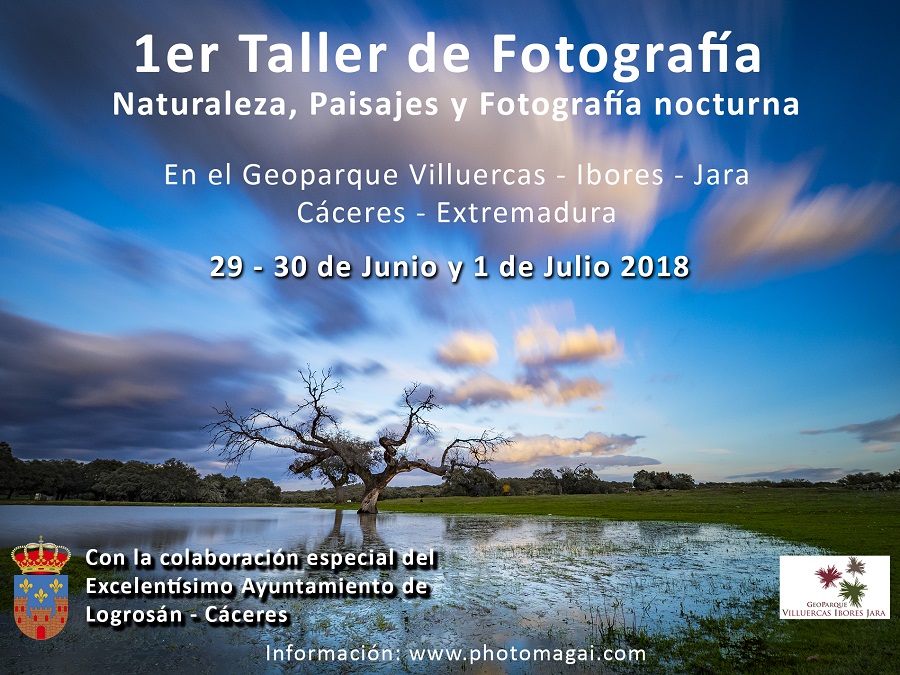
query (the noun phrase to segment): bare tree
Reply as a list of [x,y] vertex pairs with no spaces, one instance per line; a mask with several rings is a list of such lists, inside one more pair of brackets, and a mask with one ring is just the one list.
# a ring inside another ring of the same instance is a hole
[[437,428],[426,417],[427,413],[438,408],[433,390],[423,397],[419,396],[420,385],[415,383],[404,389],[402,421],[395,429],[385,429],[380,433],[377,444],[360,442],[342,430],[337,419],[325,405],[325,398],[342,389],[341,381],[332,379],[330,370],[317,373],[308,368],[300,373],[307,392],[305,400],[287,416],[255,408],[247,415],[238,415],[227,405],[217,412],[221,418],[208,426],[212,434],[210,449],[219,448],[219,454],[230,464],[238,463],[258,447],[290,450],[298,455],[289,468],[292,473],[303,475],[336,456],[362,481],[366,490],[358,513],[377,513],[377,501],[381,492],[396,475],[418,469],[443,478],[456,467],[475,467],[487,463],[497,448],[510,443],[509,438],[486,429],[477,437],[455,439],[443,448],[439,459],[431,460],[419,455],[419,448],[408,447],[416,436],[427,444],[436,438]]

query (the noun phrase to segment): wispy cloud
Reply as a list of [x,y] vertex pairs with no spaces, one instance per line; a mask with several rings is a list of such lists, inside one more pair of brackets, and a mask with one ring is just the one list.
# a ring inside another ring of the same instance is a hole
[[900,413],[894,416],[865,423],[850,424],[828,429],[816,430],[806,430],[799,432],[808,435],[815,435],[833,433],[849,433],[857,436],[861,442],[900,442]]
[[[118,231],[100,225],[61,208],[41,204],[0,210],[0,235],[11,241],[19,241],[32,248],[40,250],[43,255],[52,255],[77,264],[90,264],[140,285],[157,285],[161,283],[199,291],[210,292],[208,281],[209,262],[175,249],[162,247],[128,231]],[[242,291],[229,288],[231,296]]]
[[853,469],[804,467],[788,467],[779,469],[727,476],[726,478],[730,480],[757,479],[765,479],[774,481],[785,480],[796,480],[803,479],[815,482],[820,481],[833,481],[848,474],[867,471],[867,469]]
[[522,382],[507,382],[487,373],[479,373],[460,382],[451,389],[436,389],[438,400],[442,402],[465,407],[489,404],[500,404],[529,399],[534,397],[536,393],[535,388]]
[[752,268],[754,275],[765,274],[787,267],[812,266],[843,259],[883,239],[900,224],[897,214],[900,203],[900,190],[894,185],[874,184],[856,190],[846,186],[830,186],[815,194],[805,193],[804,188],[811,176],[806,167],[795,166],[758,179],[749,186],[725,188],[722,197],[711,206],[700,229],[699,243],[704,255],[704,270],[712,276],[724,276],[743,273]]
[[650,466],[663,464],[660,460],[654,458],[631,455],[617,455],[615,456],[601,457],[592,459],[587,462],[591,467],[604,470],[619,467],[627,467]]
[[879,454],[891,452],[895,452],[897,448],[894,446],[887,443],[874,443],[864,447],[864,451],[865,450],[872,453]]

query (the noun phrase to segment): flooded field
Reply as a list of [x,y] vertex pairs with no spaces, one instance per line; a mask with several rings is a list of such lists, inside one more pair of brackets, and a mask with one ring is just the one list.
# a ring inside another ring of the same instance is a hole
[[[39,534],[82,555],[88,548],[129,553],[135,548],[155,554],[189,549],[233,553],[272,550],[353,552],[357,551],[437,551],[438,566],[435,570],[286,571],[139,571],[142,578],[169,576],[232,581],[238,588],[249,577],[257,581],[338,578],[360,581],[390,581],[399,587],[411,576],[432,586],[429,598],[273,598],[264,603],[252,598],[89,599],[94,608],[167,607],[202,613],[209,604],[241,608],[285,609],[291,616],[290,626],[217,627],[188,620],[186,626],[108,628],[85,624],[86,597],[73,598],[70,625],[54,640],[39,644],[25,637],[9,622],[0,631],[0,652],[13,655],[18,668],[25,670],[55,660],[121,672],[219,672],[240,669],[256,672],[424,672],[426,665],[410,661],[409,649],[454,648],[524,649],[600,647],[629,648],[629,636],[677,631],[688,615],[718,615],[777,592],[779,555],[815,553],[813,549],[721,525],[609,521],[573,518],[383,514],[362,519],[352,512],[272,508],[62,507],[1,507],[0,515],[8,525],[0,536],[0,546],[7,548],[36,540]],[[391,661],[339,663],[280,662],[266,659],[289,645],[296,649],[370,647],[390,650]],[[549,672],[530,663],[477,664],[473,672]],[[444,663],[437,672],[460,671],[464,663]],[[560,666],[555,672],[570,672],[573,666]],[[130,577],[138,572],[130,568],[121,574]]]

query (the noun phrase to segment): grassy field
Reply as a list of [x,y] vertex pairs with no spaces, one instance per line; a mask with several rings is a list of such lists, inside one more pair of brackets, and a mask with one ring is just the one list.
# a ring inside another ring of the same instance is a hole
[[379,503],[380,510],[415,513],[521,514],[603,518],[617,520],[654,520],[729,524],[843,554],[891,556],[891,620],[779,621],[777,598],[769,598],[753,607],[753,621],[734,617],[700,618],[688,622],[685,633],[651,641],[653,651],[679,663],[674,670],[695,673],[781,672],[786,673],[900,673],[900,628],[897,624],[900,592],[900,493],[813,489],[730,488],[718,490],[651,492],[604,495],[474,498],[435,498],[420,500],[392,500]]

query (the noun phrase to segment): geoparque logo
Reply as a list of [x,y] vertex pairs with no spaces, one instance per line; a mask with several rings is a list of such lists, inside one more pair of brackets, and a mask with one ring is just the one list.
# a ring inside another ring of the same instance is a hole
[[780,556],[780,619],[890,619],[890,560],[889,556]]

